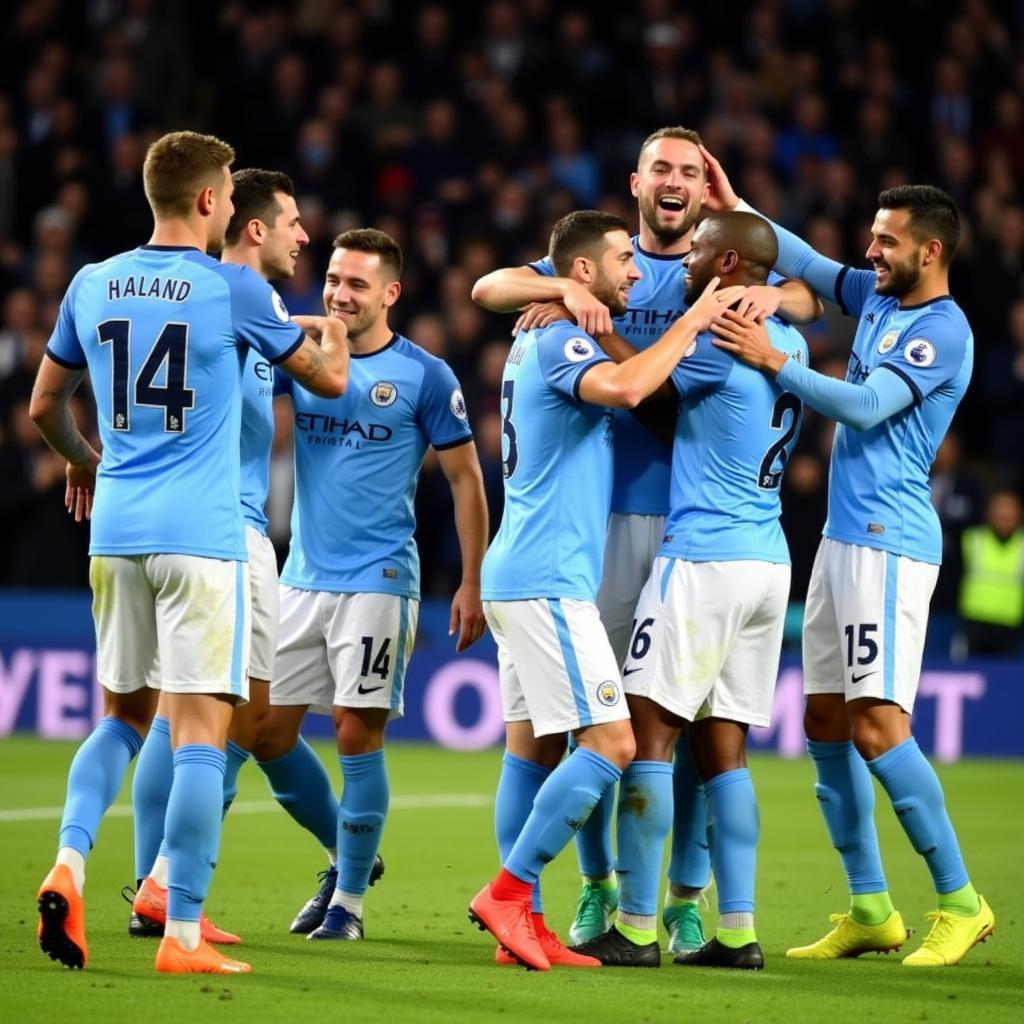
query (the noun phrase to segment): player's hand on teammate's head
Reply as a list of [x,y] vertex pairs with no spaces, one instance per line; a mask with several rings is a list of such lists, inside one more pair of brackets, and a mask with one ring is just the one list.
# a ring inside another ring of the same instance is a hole
[[565,319],[576,320],[565,304],[556,301],[531,303],[522,311],[515,324],[512,331],[514,337],[522,331],[527,331],[535,328],[547,326],[559,320]]
[[482,637],[487,628],[480,595],[480,587],[463,583],[456,592],[452,601],[449,626],[449,637],[458,632],[458,638],[456,644],[456,652],[461,653]]
[[716,346],[724,349],[754,368],[776,374],[788,357],[772,345],[763,319],[753,320],[742,316],[734,310],[727,309],[712,322],[711,329],[717,337],[712,341]]
[[747,289],[743,286],[737,285],[719,289],[720,278],[715,276],[709,282],[698,299],[691,305],[684,318],[696,326],[698,330],[706,330],[715,318],[744,295]]
[[782,302],[782,291],[777,287],[765,285],[763,286],[749,286],[737,305],[736,312],[745,319],[759,321],[768,316],[774,315]]
[[96,456],[83,463],[68,463],[66,469],[67,485],[65,495],[65,506],[67,511],[74,516],[76,522],[90,519],[96,480],[96,471],[100,460]]
[[704,146],[699,146],[700,151],[707,165],[707,175],[710,193],[703,205],[706,209],[718,212],[735,210],[739,203],[739,197],[734,191],[727,175],[719,162]]

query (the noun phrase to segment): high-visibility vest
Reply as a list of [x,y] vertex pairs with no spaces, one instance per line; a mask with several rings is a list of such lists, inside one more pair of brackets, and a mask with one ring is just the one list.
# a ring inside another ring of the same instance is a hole
[[983,525],[965,530],[962,537],[963,573],[959,598],[959,611],[964,618],[974,621],[1012,627],[1019,626],[1024,620],[1024,529],[1018,529],[1005,543],[999,540],[989,526]]

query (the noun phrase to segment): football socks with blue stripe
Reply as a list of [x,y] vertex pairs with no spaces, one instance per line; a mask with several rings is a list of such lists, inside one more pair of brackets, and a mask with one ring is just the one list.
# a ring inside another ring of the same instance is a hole
[[710,813],[710,840],[711,858],[718,891],[718,908],[721,915],[736,913],[753,913],[757,845],[759,833],[759,812],[749,769],[741,768],[728,771],[716,776],[705,783]]
[[[866,764],[886,790],[901,825],[916,852],[923,856],[931,873],[935,889],[940,895],[952,893],[970,884],[955,832],[946,810],[942,788],[934,770],[921,751],[915,738],[911,737]],[[976,903],[968,913],[977,913]],[[973,891],[967,895],[970,903]]]
[[238,789],[238,775],[241,768],[250,757],[250,752],[231,740],[227,740],[226,747],[226,765],[223,794],[222,815],[226,815],[237,795]]
[[551,773],[538,792],[533,808],[517,840],[505,862],[507,871],[525,883],[535,884],[544,866],[564,848],[590,814],[603,792],[620,778],[621,770],[610,761],[584,747],[579,747]]
[[[614,870],[614,856],[612,846],[612,825],[615,807],[615,794],[613,790],[607,790],[602,796],[589,817],[575,837],[575,846],[581,875],[591,881],[601,881],[609,878]],[[570,753],[576,746],[575,739],[570,735],[569,742]]]
[[129,725],[113,717],[104,717],[76,752],[69,771],[66,797],[59,836],[59,848],[68,847],[79,852],[85,859],[93,846],[103,816],[119,792],[129,765],[142,746],[142,737]]
[[173,775],[173,753],[170,740],[170,727],[167,718],[159,716],[154,718],[137,760],[132,787],[135,857],[135,878],[140,881],[150,874],[160,849],[163,837],[166,811]]
[[360,755],[338,755],[344,779],[344,787],[337,814],[337,841],[339,868],[336,889],[341,892],[361,896],[366,890],[380,843],[389,803],[389,785],[383,748]]
[[277,759],[256,762],[267,777],[273,796],[298,824],[313,834],[326,850],[334,849],[337,839],[338,817],[338,802],[334,794],[330,778],[322,762],[306,741],[301,737],[293,750]]
[[227,758],[224,752],[207,744],[188,744],[178,747],[174,754],[174,777],[166,812],[165,842],[169,861],[168,890],[168,920],[198,922],[217,859],[221,831],[224,775]]
[[882,864],[874,816],[875,798],[871,775],[866,764],[852,742],[822,742],[808,740],[807,746],[817,774],[815,793],[833,844],[839,854],[846,874],[851,897],[851,913],[854,919],[864,925],[879,925],[890,916],[893,909]]
[[[494,814],[495,832],[500,859],[503,863],[511,851],[523,828],[533,807],[537,793],[552,771],[534,762],[519,757],[506,750],[503,756],[502,767],[496,794]],[[540,882],[533,887],[532,898],[532,909],[534,913],[543,913]]]
[[693,763],[687,738],[684,734],[677,741],[673,766],[673,786],[674,814],[668,875],[669,881],[681,889],[696,890],[707,888],[711,877],[711,860],[707,842],[708,804],[704,787]]
[[655,927],[658,906],[658,895],[665,842],[673,821],[673,769],[671,763],[656,761],[634,761],[623,773],[619,786],[617,827],[620,882],[619,914],[637,915],[651,920],[649,928]]

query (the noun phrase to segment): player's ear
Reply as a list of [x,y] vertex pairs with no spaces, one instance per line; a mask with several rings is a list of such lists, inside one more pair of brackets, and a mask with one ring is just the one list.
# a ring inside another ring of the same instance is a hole
[[196,201],[196,206],[200,214],[204,216],[208,216],[212,214],[217,199],[216,190],[211,186],[205,186],[198,194]]
[[724,252],[720,258],[719,269],[716,271],[720,277],[734,272],[740,263],[740,259],[738,251],[730,249]]
[[632,172],[630,176],[630,192],[633,197],[637,197],[639,193],[639,188],[640,180],[637,172]]
[[593,279],[593,268],[592,263],[586,256],[577,256],[573,262],[573,266],[574,276],[580,281],[584,283],[590,283]]
[[396,280],[387,284],[384,289],[383,296],[383,303],[386,309],[392,307],[397,301],[401,292],[401,285],[400,281]]
[[252,218],[247,222],[246,229],[249,236],[250,240],[256,244],[261,244],[264,238],[264,224],[257,218]]
[[926,266],[937,262],[941,259],[942,249],[942,243],[937,239],[931,239],[924,245],[923,264]]

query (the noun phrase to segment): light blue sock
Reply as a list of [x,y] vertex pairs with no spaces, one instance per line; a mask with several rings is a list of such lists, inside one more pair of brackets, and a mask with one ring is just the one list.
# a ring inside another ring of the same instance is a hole
[[306,741],[300,738],[295,748],[287,754],[273,760],[257,763],[268,779],[273,796],[298,824],[312,833],[325,849],[334,849],[337,839],[338,803],[334,795],[330,778],[322,762]]
[[665,842],[673,822],[673,769],[671,763],[655,761],[634,761],[623,774],[619,786],[617,827],[618,843],[618,868],[620,884],[619,909],[626,913],[649,916],[656,915],[658,907],[658,893]]
[[757,846],[759,831],[759,812],[749,769],[741,768],[722,773],[705,783],[710,813],[710,852],[718,893],[718,913],[753,913]]
[[178,747],[174,754],[174,777],[167,808],[165,838],[168,861],[168,892],[167,913],[168,919],[198,922],[217,860],[221,829],[226,754],[215,747],[203,744],[190,744]]
[[887,885],[882,864],[874,817],[875,796],[870,771],[852,742],[820,742],[808,740],[807,748],[814,763],[817,775],[815,793],[833,844],[841,858],[851,894],[873,893],[887,891]]
[[911,737],[869,762],[867,766],[886,790],[902,827],[916,851],[923,856],[931,873],[937,894],[952,892],[968,884],[969,880],[955,832],[946,810],[942,787],[932,767],[919,748],[915,739]]
[[59,835],[59,847],[70,847],[87,857],[94,843],[103,816],[119,792],[129,765],[142,746],[142,738],[132,727],[112,716],[102,719],[76,752],[69,770],[65,803]]
[[149,875],[158,854],[163,837],[167,805],[173,777],[173,752],[171,748],[169,722],[164,716],[155,717],[137,759],[132,787],[135,855],[135,878],[140,881]]
[[241,768],[250,757],[251,753],[229,739],[226,744],[226,768],[225,772],[223,796],[222,817],[226,815],[238,792],[238,775]]
[[384,749],[360,755],[338,755],[344,779],[344,787],[337,815],[337,843],[339,868],[336,890],[360,896],[366,891],[374,862],[380,844],[389,801],[389,788]]
[[[512,754],[506,750],[503,756],[501,773],[495,798],[495,832],[501,863],[508,856],[529,816],[539,789],[550,775],[552,770]],[[532,893],[532,909],[534,913],[543,913],[540,882],[534,885]]]
[[677,741],[673,766],[673,788],[674,812],[668,878],[672,883],[686,888],[705,889],[711,880],[711,861],[707,839],[708,817],[708,804],[704,786],[694,766],[687,737],[683,735]]
[[[605,878],[611,874],[615,866],[615,861],[612,846],[612,825],[615,806],[615,790],[609,790],[604,793],[587,820],[575,836],[575,845],[580,872],[583,876],[593,879]],[[574,737],[569,737],[569,753],[575,750],[577,745]]]
[[554,770],[538,791],[532,810],[504,865],[511,874],[523,881],[536,884],[543,867],[561,851],[583,824],[606,789],[617,782],[621,775],[620,769],[610,761],[584,747],[579,747]]

